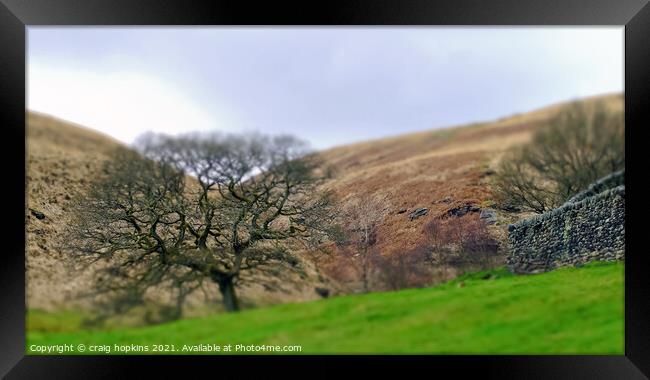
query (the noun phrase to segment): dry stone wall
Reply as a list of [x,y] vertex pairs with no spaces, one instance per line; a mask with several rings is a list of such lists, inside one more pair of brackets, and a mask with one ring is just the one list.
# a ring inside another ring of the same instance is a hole
[[559,208],[509,226],[509,253],[506,262],[513,273],[537,273],[568,265],[580,265],[586,262],[595,260],[608,261],[620,260],[624,258],[625,242],[625,198],[624,171],[610,175],[595,183],[586,190],[572,198]]

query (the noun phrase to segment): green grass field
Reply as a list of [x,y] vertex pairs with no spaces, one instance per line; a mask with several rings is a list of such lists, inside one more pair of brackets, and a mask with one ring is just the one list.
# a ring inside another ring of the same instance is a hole
[[[107,345],[115,355],[115,346],[146,345],[150,351],[138,353],[152,354],[152,345],[168,345],[169,354],[196,353],[181,351],[184,345],[210,344],[225,345],[301,345],[303,354],[328,353],[433,353],[456,354],[624,354],[624,263],[593,263],[580,268],[564,268],[544,274],[521,276],[511,275],[504,269],[467,275],[440,286],[392,292],[345,296],[305,303],[287,304],[265,308],[184,320],[149,327],[86,331],[78,329],[79,317],[74,313],[48,314],[36,311],[28,315],[27,354],[39,354],[35,350],[38,346],[70,344],[75,347],[84,343],[87,355],[89,345]],[[79,354],[76,348],[71,354]]]

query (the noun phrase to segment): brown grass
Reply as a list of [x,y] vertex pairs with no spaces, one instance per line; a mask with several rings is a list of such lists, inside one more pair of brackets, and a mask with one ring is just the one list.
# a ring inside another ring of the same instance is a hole
[[[109,158],[111,150],[119,146],[119,143],[107,136],[48,116],[30,112],[27,116],[27,174],[26,181],[27,203],[25,221],[27,237],[26,268],[26,295],[29,306],[47,309],[60,307],[71,301],[78,292],[86,287],[90,280],[89,276],[71,272],[67,267],[68,261],[56,248],[56,242],[64,238],[63,231],[68,215],[67,210],[70,200],[87,189],[90,180],[98,175],[103,162]],[[46,217],[41,220],[32,215],[30,209],[43,213]]]

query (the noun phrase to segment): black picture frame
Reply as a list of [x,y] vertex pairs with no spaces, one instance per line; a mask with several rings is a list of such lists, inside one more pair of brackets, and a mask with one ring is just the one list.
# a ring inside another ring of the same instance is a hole
[[[501,1],[462,0],[438,2],[423,0],[364,0],[272,1],[253,5],[243,1],[119,0],[0,0],[0,115],[4,136],[2,150],[3,191],[7,197],[1,206],[4,216],[2,260],[0,267],[0,374],[10,378],[120,378],[138,369],[151,368],[163,373],[165,378],[206,370],[217,376],[226,368],[240,372],[240,377],[258,370],[268,375],[335,376],[354,367],[380,372],[407,375],[422,371],[435,376],[445,372],[457,376],[474,375],[479,377],[576,379],[587,378],[641,379],[650,377],[650,285],[647,280],[648,260],[643,238],[643,178],[646,167],[642,145],[646,142],[650,101],[650,7],[645,0],[570,0],[560,1],[513,0]],[[626,216],[625,317],[625,355],[617,356],[384,356],[380,358],[368,356],[149,357],[68,357],[25,356],[25,230],[20,221],[25,219],[25,166],[18,163],[25,157],[25,99],[26,27],[37,25],[214,25],[614,25],[625,26],[625,107],[627,166],[626,182],[628,205]]]

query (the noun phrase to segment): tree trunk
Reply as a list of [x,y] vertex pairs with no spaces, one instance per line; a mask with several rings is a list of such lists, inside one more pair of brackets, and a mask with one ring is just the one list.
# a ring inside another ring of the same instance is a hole
[[368,276],[367,260],[365,257],[362,264],[362,274],[363,288],[363,292],[365,293],[369,293]]
[[240,310],[239,303],[235,290],[233,281],[233,277],[229,276],[228,277],[222,278],[217,281],[219,287],[220,293],[222,294],[224,307],[228,312],[232,312]]
[[364,293],[368,293],[369,291],[369,281],[368,274],[369,268],[368,249],[369,248],[365,247],[363,252],[362,263],[362,271],[363,289]]
[[185,297],[184,296],[180,296],[176,299],[176,303],[172,316],[172,320],[176,320],[181,318],[183,313],[183,305]]

